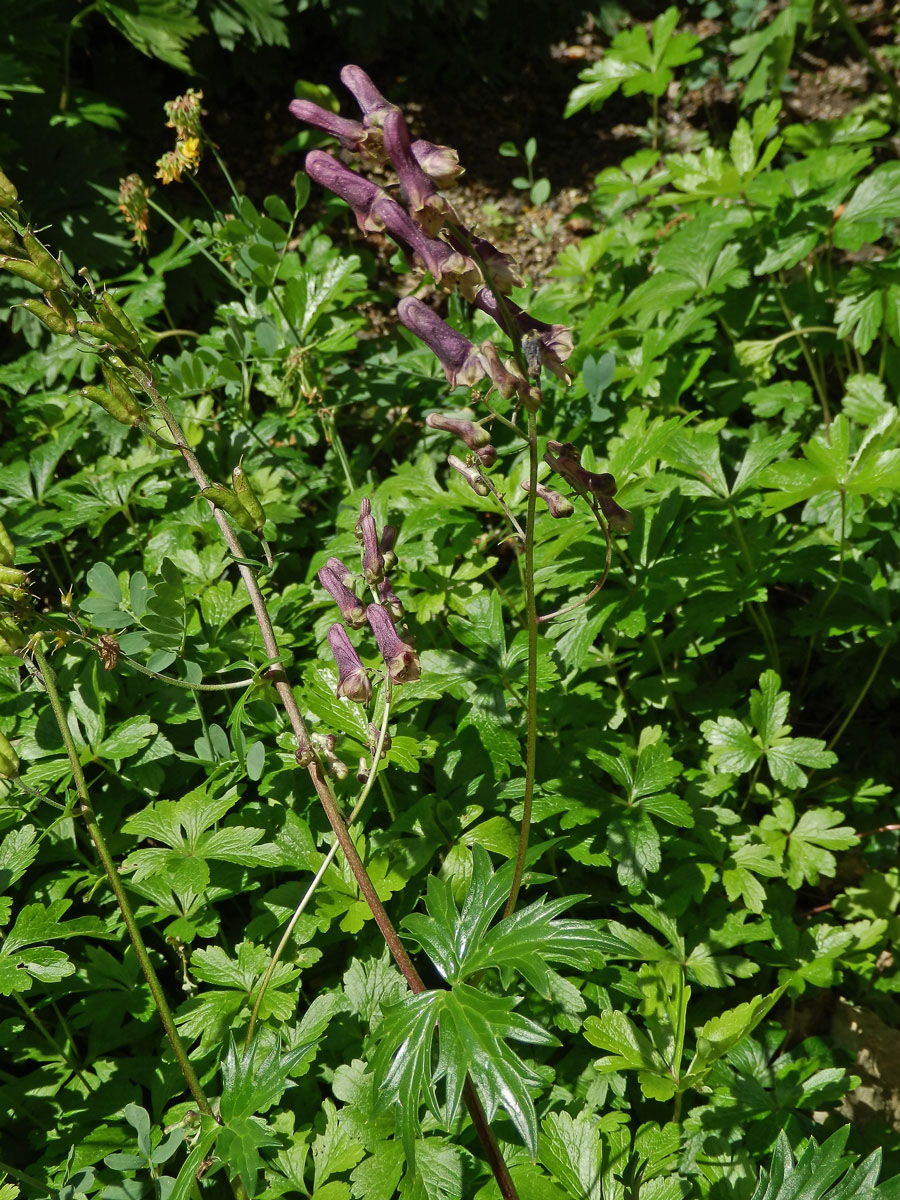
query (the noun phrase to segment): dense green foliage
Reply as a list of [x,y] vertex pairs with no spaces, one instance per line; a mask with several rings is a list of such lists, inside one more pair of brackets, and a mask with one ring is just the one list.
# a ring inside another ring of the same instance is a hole
[[[145,193],[134,184],[126,231],[107,182],[101,201],[64,213],[67,192],[32,193],[50,169],[32,150],[19,177],[12,156],[54,105],[42,46],[59,46],[60,5],[46,4],[46,29],[24,23],[3,94],[41,97],[0,150],[19,202],[0,183],[4,294],[13,308],[1,369],[0,538],[0,1076],[0,1197],[238,1197],[379,1200],[500,1196],[469,1113],[469,1077],[523,1200],[897,1196],[900,1146],[886,1110],[848,1130],[860,1075],[831,1018],[849,1007],[898,1025],[898,745],[894,726],[900,578],[900,186],[893,88],[830,122],[790,122],[779,91],[801,39],[839,35],[844,6],[792,2],[773,16],[746,2],[704,42],[672,8],[644,28],[609,6],[611,50],[573,81],[568,113],[601,112],[621,86],[646,121],[645,146],[598,172],[580,215],[591,229],[562,250],[543,286],[514,288],[510,298],[539,320],[572,328],[571,384],[544,372],[537,442],[575,443],[586,471],[613,475],[634,528],[576,494],[573,516],[556,521],[542,503],[528,526],[529,404],[447,384],[432,352],[391,316],[398,296],[414,289],[472,342],[519,353],[487,315],[410,270],[382,233],[365,241],[346,206],[298,172],[290,192],[236,191],[190,100],[172,118],[185,189],[193,171],[213,200],[193,213],[156,187],[149,254],[129,244]],[[366,499],[378,526],[398,527],[390,586],[404,607],[398,633],[416,646],[398,668],[347,620],[375,694],[367,707],[343,696],[327,636],[339,614],[318,573],[337,556],[367,596],[355,533]],[[222,44],[284,44],[290,23],[281,3],[103,3],[83,12],[178,69],[209,25]],[[368,875],[427,986],[409,990],[343,852],[325,862],[335,839],[280,688],[283,668]],[[729,131],[674,149],[664,120],[678,81],[697,89],[717,73],[738,85]],[[489,424],[498,459],[474,489],[445,462],[463,444],[424,419],[443,409]],[[80,96],[54,134],[69,154],[120,123],[103,98]],[[507,912],[525,806],[528,723],[538,736],[531,842],[519,905]],[[174,1020],[175,1036],[131,932],[128,898]],[[271,654],[241,573],[257,581],[279,648]],[[596,595],[535,628],[526,577],[530,553],[539,614],[567,608],[601,579]],[[541,204],[532,137],[516,188]],[[32,206],[59,216],[36,243],[26,229]],[[218,491],[202,491],[184,463],[192,457]],[[321,4],[339,29],[351,6]],[[334,146],[305,130],[292,146]],[[540,482],[574,492],[541,463]],[[326,88],[297,88],[330,105]]]

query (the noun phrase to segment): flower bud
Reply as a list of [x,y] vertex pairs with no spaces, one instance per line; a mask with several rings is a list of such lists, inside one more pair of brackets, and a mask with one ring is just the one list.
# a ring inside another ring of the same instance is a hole
[[80,394],[86,398],[98,404],[112,417],[117,421],[125,425],[132,426],[141,418],[140,410],[133,398],[128,405],[122,403],[119,398],[105,388],[94,386],[86,386],[80,390]]
[[[574,512],[574,507],[569,500],[557,492],[547,488],[538,482],[535,489],[536,493],[547,505],[551,516],[557,519],[571,517]],[[530,491],[528,480],[521,483],[521,486],[526,492]]]
[[391,571],[397,564],[397,556],[393,548],[396,540],[397,530],[395,526],[388,524],[383,527],[379,545],[384,564],[384,569],[386,573]]
[[429,414],[426,418],[426,424],[431,428],[450,432],[461,439],[470,450],[476,450],[490,444],[491,438],[490,432],[483,427],[465,419],[451,417],[437,412]]
[[466,338],[441,319],[436,313],[421,301],[412,297],[406,297],[399,302],[397,309],[401,322],[431,349],[441,363],[448,381],[453,388],[458,385],[472,386],[485,376],[484,360],[474,345]]
[[387,113],[399,110],[379,92],[370,78],[362,68],[348,63],[340,72],[341,81],[354,97],[363,114],[366,127],[382,128]]
[[327,638],[338,669],[338,683],[335,695],[339,698],[345,698],[367,705],[372,697],[372,687],[366,671],[343,626],[337,622],[329,630]]
[[239,527],[247,531],[256,532],[255,522],[236,495],[223,485],[213,484],[201,489],[199,494],[210,502],[214,508],[221,509],[231,517]]
[[[367,727],[367,745],[371,753],[375,754],[381,734],[379,727],[370,721]],[[387,751],[391,748],[392,740],[389,732],[385,731],[384,741],[383,741],[381,757],[383,759],[386,755]]]
[[341,782],[347,779],[349,775],[349,770],[345,763],[337,758],[331,758],[328,763],[328,771],[337,781]]
[[396,109],[385,114],[383,125],[384,145],[397,174],[404,200],[414,221],[430,237],[435,237],[449,218],[456,219],[452,208],[436,189],[431,179],[423,170],[413,154],[407,125],[401,112]]
[[425,140],[420,139],[412,142],[411,151],[421,169],[430,177],[437,188],[446,188],[452,186],[465,169],[460,166],[457,151],[447,146],[434,144]]
[[253,522],[254,531],[260,532],[265,524],[265,512],[253,489],[249,479],[242,466],[242,461],[232,470],[232,483],[234,492]]
[[548,448],[543,459],[576,490],[580,492],[586,492],[598,498],[613,496],[617,490],[614,476],[608,473],[597,473],[589,471],[580,465],[580,452],[571,442],[562,443],[551,440],[547,443]]
[[352,589],[355,577],[342,561],[335,557],[331,557],[326,561],[326,566],[347,589]]
[[388,671],[389,678],[396,684],[412,682],[420,678],[421,670],[419,658],[412,646],[402,641],[395,630],[393,622],[386,609],[379,604],[370,604],[367,608],[367,618]]
[[59,263],[33,234],[29,228],[22,238],[24,248],[31,262],[48,277],[52,280],[51,287],[44,290],[53,290],[61,287],[63,277],[61,268]]
[[368,781],[369,775],[369,766],[366,759],[360,756],[356,777],[358,783],[363,785]]
[[[51,332],[64,335],[67,331],[66,323],[62,317],[41,300],[30,298],[21,302],[20,306],[26,309],[38,318]],[[4,260],[0,258],[0,266]],[[28,266],[33,266],[29,262]]]
[[363,576],[367,584],[373,585],[384,576],[384,560],[380,551],[378,537],[374,519],[371,515],[371,503],[365,498],[361,505],[361,514],[356,527],[361,538],[364,552],[362,564]]
[[338,606],[340,610],[342,618],[351,629],[358,629],[366,624],[365,610],[354,594],[336,575],[327,565],[318,571],[318,578],[321,585],[329,594]]
[[475,468],[470,468],[456,456],[450,455],[447,459],[448,465],[459,474],[460,474],[469,486],[477,495],[484,497],[490,494],[490,488]]
[[475,454],[481,463],[483,467],[487,468],[493,466],[497,457],[497,453],[495,447],[491,444],[475,449]]
[[5,566],[13,566],[15,559],[15,546],[9,534],[4,525],[0,521],[0,565]]
[[295,760],[300,767],[308,767],[315,761],[316,757],[315,751],[310,742],[298,738],[299,744],[295,752]]
[[15,778],[19,773],[19,759],[15,751],[4,733],[0,730],[0,778]]
[[378,602],[388,611],[395,622],[401,621],[403,614],[403,607],[401,602],[394,592],[389,580],[385,577],[377,583]]
[[633,514],[620,506],[609,496],[599,496],[597,501],[600,508],[606,518],[611,531],[615,533],[624,534],[630,533],[634,526]]
[[517,365],[513,360],[509,360],[505,365],[501,363],[496,346],[491,341],[485,341],[480,345],[480,350],[489,378],[503,399],[509,399],[514,395],[523,396],[528,388],[527,381],[523,378]]

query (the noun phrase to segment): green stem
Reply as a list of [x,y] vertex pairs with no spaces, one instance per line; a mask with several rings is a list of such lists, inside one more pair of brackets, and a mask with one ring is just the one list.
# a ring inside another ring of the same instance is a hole
[[827,746],[828,751],[833,749],[854,717],[859,707],[877,676],[891,643],[887,641],[882,648],[871,671],[837,731]]
[[[339,846],[336,838],[290,919],[277,946],[261,983],[251,1014],[245,1039],[245,1049],[249,1046],[262,1001],[272,976],[297,923],[312,899],[322,879],[336,856]],[[347,824],[351,826],[367,800],[375,781],[387,733],[390,714],[392,681],[387,676],[382,721],[369,775],[363,788],[347,819]]]
[[524,585],[526,605],[528,651],[527,678],[527,722],[525,784],[522,819],[516,860],[510,893],[504,912],[505,917],[510,915],[515,909],[523,875],[529,840],[535,781],[537,733],[537,641],[538,625],[534,581],[534,551],[538,469],[537,413],[529,409],[528,417],[529,479],[524,555]]
[[326,415],[326,410],[321,410],[320,415],[324,431],[331,442],[342,468],[348,488],[352,492],[356,490],[356,486],[344,445],[337,429],[333,414],[329,413]]
[[193,1097],[201,1112],[211,1114],[211,1108],[175,1025],[172,1013],[151,961],[127,894],[96,817],[81,764],[60,697],[55,673],[40,647],[36,646],[33,651],[70,763],[79,799],[79,810],[109,880],[141,968],[174,1053]]

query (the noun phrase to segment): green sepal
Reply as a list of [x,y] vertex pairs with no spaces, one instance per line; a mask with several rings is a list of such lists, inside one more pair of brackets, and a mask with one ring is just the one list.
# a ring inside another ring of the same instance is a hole
[[61,266],[30,230],[27,230],[22,239],[25,250],[32,263],[52,281],[47,291],[59,288],[62,284],[63,278]]
[[261,530],[265,522],[265,512],[251,485],[249,478],[243,468],[241,462],[232,470],[232,480],[234,492],[254,523],[254,529]]
[[34,284],[44,291],[50,291],[56,289],[58,282],[55,278],[35,265],[32,261],[4,254],[0,259],[0,268],[4,268]]
[[256,527],[252,518],[236,495],[223,485],[213,484],[201,490],[200,495],[212,503],[216,507],[227,513],[242,529],[251,532],[255,531]]
[[[34,315],[53,333],[64,334],[68,332],[66,323],[60,315],[42,301],[35,298],[30,298],[23,301],[20,306],[25,308]],[[33,264],[27,263],[26,265],[34,270]]]

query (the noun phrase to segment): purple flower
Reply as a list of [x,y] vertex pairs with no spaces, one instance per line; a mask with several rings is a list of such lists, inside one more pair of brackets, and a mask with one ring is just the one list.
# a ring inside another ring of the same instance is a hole
[[428,237],[423,231],[398,203],[383,193],[375,199],[372,208],[372,215],[409,256],[414,256],[432,275],[436,283],[442,284],[449,289],[459,285],[464,292],[481,278],[472,261],[440,239]]
[[412,142],[412,153],[421,168],[432,180],[437,188],[449,188],[464,171],[459,162],[457,151],[447,146],[434,144],[425,140],[419,139]]
[[353,573],[349,570],[343,562],[335,557],[331,557],[326,561],[326,566],[340,581],[346,588],[352,589],[354,577]]
[[375,202],[382,196],[387,198],[385,192],[367,179],[346,167],[332,156],[323,151],[313,150],[308,153],[304,163],[307,174],[314,180],[346,201],[355,214],[359,228],[364,233],[381,231],[385,224],[374,211]]
[[571,330],[563,325],[549,325],[532,317],[512,301],[507,300],[502,308],[493,292],[485,286],[474,295],[474,304],[493,319],[506,332],[510,334],[504,314],[504,309],[509,313],[520,336],[530,333],[537,333],[540,343],[541,360],[546,368],[568,383],[572,380],[562,364],[572,354],[573,344]]
[[401,322],[426,344],[440,361],[451,386],[471,386],[485,376],[484,361],[475,346],[445,322],[428,306],[413,297],[406,297],[400,301],[397,307]]
[[[547,504],[551,517],[556,519],[572,517],[574,511],[574,507],[569,500],[557,492],[538,483],[535,489],[537,495]],[[530,491],[528,481],[522,481],[521,486],[526,492]]]
[[384,576],[384,560],[380,551],[375,521],[371,514],[371,502],[365,497],[361,503],[360,517],[356,527],[357,536],[363,545],[363,577],[368,585],[373,585]]
[[497,456],[497,452],[493,445],[489,444],[475,450],[475,455],[484,467],[490,467],[495,463]]
[[384,145],[398,176],[402,194],[413,219],[429,237],[434,237],[442,229],[448,217],[455,220],[452,208],[436,189],[431,179],[420,166],[413,153],[407,125],[401,112],[397,110],[385,114],[383,127]]
[[482,497],[490,495],[490,487],[480,475],[477,469],[469,467],[457,457],[450,454],[447,459],[448,465],[461,476],[475,493]]
[[367,609],[367,617],[392,682],[396,684],[411,682],[419,679],[421,672],[420,661],[414,649],[409,645],[401,640],[394,627],[393,621],[385,608],[378,604],[370,604]]
[[331,650],[338,668],[339,677],[336,692],[337,698],[346,698],[364,704],[368,703],[372,696],[372,687],[366,671],[342,624],[336,623],[330,629],[327,636]]
[[596,497],[610,497],[616,494],[617,489],[614,476],[608,473],[596,473],[586,470],[580,463],[580,452],[571,442],[562,443],[550,440],[547,444],[548,448],[543,459],[577,491],[587,492]]
[[340,72],[341,81],[355,98],[363,114],[365,127],[382,127],[386,115],[393,111],[397,111],[397,107],[388,101],[377,89],[371,79],[363,69],[353,64],[347,64]]
[[344,584],[339,576],[326,565],[318,571],[318,578],[320,583],[339,607],[342,618],[351,629],[360,629],[366,622],[364,608],[351,590]]
[[371,143],[376,140],[371,132],[366,129],[361,122],[344,118],[309,101],[294,99],[289,106],[289,110],[293,116],[302,122],[324,132],[337,139],[345,150],[358,153],[368,142],[371,150]]
[[625,534],[630,533],[634,526],[633,514],[620,506],[609,496],[599,496],[597,502],[608,522],[610,529],[616,533]]
[[502,398],[509,399],[515,394],[521,396],[528,391],[528,383],[522,376],[517,365],[510,359],[506,365],[502,364],[496,347],[491,341],[484,341],[480,347],[481,353],[487,368],[488,375]]
[[450,417],[437,412],[429,414],[426,418],[426,424],[432,428],[452,433],[463,441],[471,451],[489,445],[491,439],[490,432],[481,426],[465,419]]

